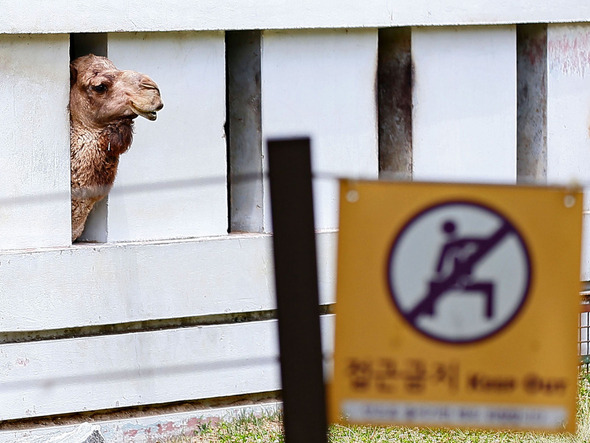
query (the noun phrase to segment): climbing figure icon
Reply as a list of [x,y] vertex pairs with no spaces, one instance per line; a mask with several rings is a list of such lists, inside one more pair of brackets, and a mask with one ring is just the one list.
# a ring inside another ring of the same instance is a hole
[[[493,315],[493,301],[494,283],[489,281],[473,281],[472,270],[474,263],[473,257],[480,249],[485,247],[493,237],[495,242],[501,239],[493,236],[489,238],[467,237],[458,237],[456,233],[456,223],[449,219],[443,223],[442,230],[448,235],[448,240],[442,247],[436,269],[437,275],[430,281],[428,294],[422,303],[408,315],[413,318],[417,315],[434,315],[435,305],[436,300],[449,290],[458,289],[466,293],[479,293],[484,295],[485,307],[485,317],[490,319]],[[506,234],[506,230],[501,230],[501,236]]]
[[392,246],[389,264],[389,285],[393,301],[407,321],[416,328],[427,334],[443,341],[468,342],[487,336],[502,326],[519,311],[528,293],[530,279],[530,263],[528,251],[518,231],[507,219],[496,212],[480,205],[463,202],[453,202],[435,206],[420,213],[408,222]]

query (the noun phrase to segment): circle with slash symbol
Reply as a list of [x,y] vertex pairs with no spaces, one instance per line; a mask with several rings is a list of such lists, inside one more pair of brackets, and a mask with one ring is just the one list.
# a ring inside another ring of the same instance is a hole
[[529,292],[531,277],[531,262],[528,248],[517,228],[502,214],[478,203],[463,201],[452,201],[434,205],[418,213],[407,222],[395,239],[391,248],[387,270],[389,289],[395,306],[410,325],[421,333],[440,341],[455,343],[469,343],[487,338],[501,331],[511,323],[523,307]]

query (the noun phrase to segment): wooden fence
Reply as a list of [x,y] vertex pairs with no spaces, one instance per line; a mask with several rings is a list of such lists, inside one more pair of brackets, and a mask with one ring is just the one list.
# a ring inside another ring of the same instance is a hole
[[[590,6],[573,0],[548,2],[522,1],[359,1],[242,2],[210,0],[202,2],[74,1],[3,1],[0,22],[0,418],[7,430],[19,420],[80,412],[275,392],[280,390],[273,281],[265,139],[305,135],[312,138],[321,304],[333,305],[337,214],[337,176],[372,178],[404,177],[419,180],[483,181],[497,183],[590,181],[590,13]],[[111,195],[93,214],[82,243],[70,244],[68,69],[70,57],[89,51],[108,56],[120,68],[146,72],[160,85],[165,106],[156,122],[137,121],[134,145],[121,159],[119,175]],[[332,316],[323,318],[326,360],[330,359]],[[585,247],[581,279],[590,280],[590,257]],[[0,441],[12,441],[16,431],[3,431]]]

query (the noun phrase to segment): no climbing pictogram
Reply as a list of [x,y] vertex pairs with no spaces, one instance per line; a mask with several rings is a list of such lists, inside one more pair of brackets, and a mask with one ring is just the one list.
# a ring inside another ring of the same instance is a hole
[[505,217],[497,211],[477,203],[461,201],[439,203],[424,210],[410,219],[395,239],[391,248],[387,272],[390,293],[396,307],[411,326],[425,335],[444,342],[463,343],[477,341],[488,337],[500,331],[514,320],[526,301],[531,279],[531,264],[529,251],[518,229]]

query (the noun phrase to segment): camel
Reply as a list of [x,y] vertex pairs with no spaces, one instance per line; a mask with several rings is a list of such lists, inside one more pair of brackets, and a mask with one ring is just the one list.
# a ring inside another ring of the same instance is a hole
[[157,84],[146,75],[133,71],[117,69],[113,63],[107,58],[90,54],[76,59],[70,65],[70,105],[71,209],[72,241],[78,239],[82,233],[88,216],[94,205],[108,194],[115,180],[120,155],[128,150],[132,142],[134,120],[138,115],[152,121],[157,119],[156,112],[162,109],[163,105]]

